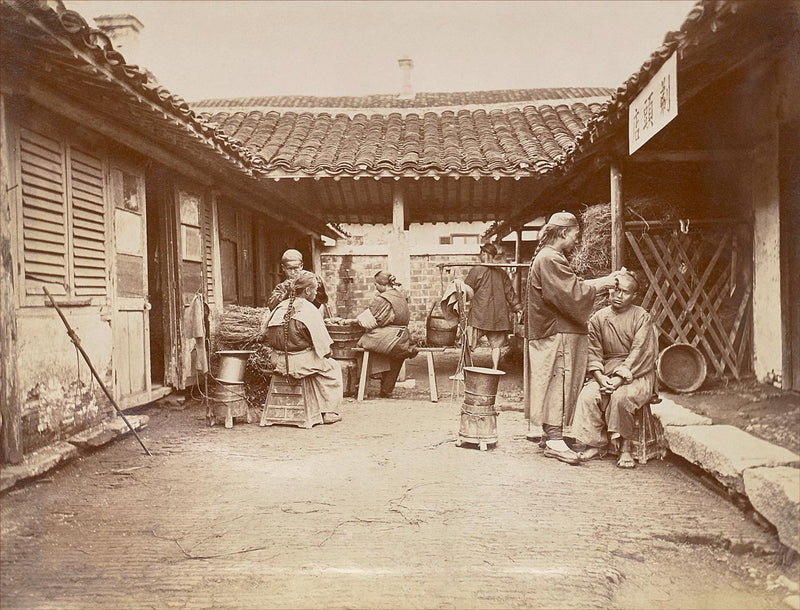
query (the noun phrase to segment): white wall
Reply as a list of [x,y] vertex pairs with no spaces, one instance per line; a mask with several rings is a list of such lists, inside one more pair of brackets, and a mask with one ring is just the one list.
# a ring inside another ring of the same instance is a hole
[[780,201],[778,167],[778,140],[777,131],[773,130],[766,142],[759,146],[754,157],[751,183],[752,187],[754,218],[753,344],[754,354],[754,372],[759,380],[779,385],[782,379],[783,353],[783,335],[781,311],[780,236]]

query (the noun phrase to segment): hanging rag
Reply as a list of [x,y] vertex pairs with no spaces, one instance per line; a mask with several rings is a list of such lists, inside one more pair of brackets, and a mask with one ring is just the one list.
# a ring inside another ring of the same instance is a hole
[[467,313],[465,312],[459,312],[459,303],[458,288],[460,287],[462,294],[466,296],[466,300],[469,301],[473,298],[473,290],[470,286],[466,284],[460,279],[455,279],[449,283],[440,301],[441,310],[447,319],[460,318],[460,313]]
[[202,293],[197,292],[188,306],[184,311],[182,328],[184,339],[183,360],[184,382],[198,373],[205,374],[209,371],[205,340],[205,306]]

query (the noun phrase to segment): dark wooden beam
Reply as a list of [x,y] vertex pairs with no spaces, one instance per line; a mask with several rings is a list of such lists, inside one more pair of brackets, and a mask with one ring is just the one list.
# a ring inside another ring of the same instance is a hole
[[23,462],[23,446],[21,416],[22,405],[18,377],[17,357],[18,355],[15,278],[16,274],[15,257],[16,244],[14,214],[15,202],[18,196],[18,186],[10,174],[13,145],[7,122],[5,96],[0,94],[0,151],[4,160],[0,173],[0,411],[2,415],[2,455],[4,463],[17,464]]
[[752,159],[753,150],[717,149],[708,149],[706,150],[666,150],[638,151],[628,158],[627,162],[640,163],[670,163],[693,162],[736,161]]

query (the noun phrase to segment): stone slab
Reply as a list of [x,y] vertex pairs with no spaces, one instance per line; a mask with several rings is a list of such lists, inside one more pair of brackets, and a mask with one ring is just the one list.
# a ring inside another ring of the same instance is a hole
[[743,472],[744,487],[749,501],[757,511],[776,527],[781,542],[788,547],[800,553],[800,470],[789,466],[750,468]]
[[711,425],[712,421],[710,418],[700,415],[681,405],[669,398],[662,396],[661,402],[656,404],[651,405],[651,413],[660,420],[663,426]]
[[[69,438],[68,442],[82,449],[89,449],[101,446],[122,435],[131,432],[124,420],[120,416],[115,418],[101,423]],[[126,415],[126,417],[134,429],[138,430],[146,426],[150,416],[144,415]]]
[[78,448],[65,441],[58,441],[24,456],[23,463],[16,465],[4,465],[0,473],[0,491],[4,491],[20,481],[41,475],[66,461],[78,455]]
[[800,456],[786,449],[757,438],[733,426],[727,425],[695,425],[693,426],[665,426],[665,434],[670,451],[699,466],[729,488],[741,494],[746,494],[742,474],[746,469],[771,466],[800,466]]

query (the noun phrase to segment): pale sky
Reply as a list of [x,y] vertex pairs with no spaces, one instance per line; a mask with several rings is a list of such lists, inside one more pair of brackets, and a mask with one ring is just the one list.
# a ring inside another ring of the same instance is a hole
[[79,12],[93,25],[92,17],[103,14],[133,13],[143,24],[136,61],[126,56],[126,60],[148,67],[165,87],[189,101],[207,98],[282,95],[360,95],[399,92],[401,80],[397,59],[406,54],[414,61],[411,86],[418,92],[447,92],[518,88],[619,86],[660,45],[667,31],[678,29],[695,2],[675,1],[436,1],[420,2],[402,1],[336,2],[196,0],[160,1],[65,1],[66,7]]

